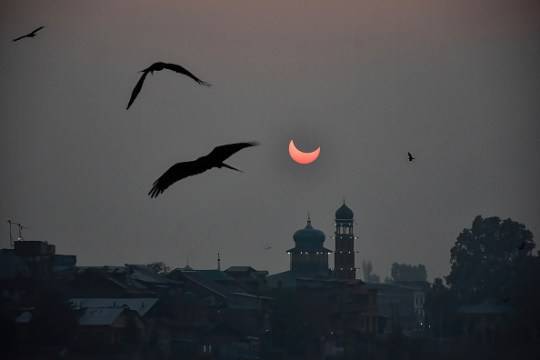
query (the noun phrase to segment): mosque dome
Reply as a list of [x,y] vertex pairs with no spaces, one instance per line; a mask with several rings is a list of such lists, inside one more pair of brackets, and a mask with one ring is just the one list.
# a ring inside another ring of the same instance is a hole
[[354,218],[354,214],[352,210],[343,203],[343,204],[335,213],[335,219],[338,220],[353,220]]
[[293,236],[293,239],[297,247],[306,248],[316,248],[322,246],[325,239],[325,235],[323,232],[312,227],[310,219],[308,217],[307,225],[302,229],[296,231]]

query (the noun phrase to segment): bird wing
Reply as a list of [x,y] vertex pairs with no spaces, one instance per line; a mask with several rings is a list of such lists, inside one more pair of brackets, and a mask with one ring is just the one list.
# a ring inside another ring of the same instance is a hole
[[169,168],[166,172],[153,183],[153,186],[148,195],[152,198],[156,197],[174,183],[187,177],[202,173],[211,168],[216,166],[236,152],[246,147],[257,145],[255,142],[249,142],[247,143],[238,143],[219,146],[215,148],[207,155],[193,161],[178,163]]
[[244,143],[235,143],[226,145],[222,145],[214,148],[206,157],[212,161],[210,162],[217,163],[221,163],[235,153],[244,148],[257,145],[257,142],[248,142]]
[[174,71],[185,75],[191,78],[197,82],[199,84],[205,86],[210,86],[212,85],[208,83],[204,81],[203,81],[197,77],[189,71],[183,67],[179,65],[170,63],[163,64],[166,69]]
[[18,41],[24,38],[28,37],[28,35],[24,35],[22,36],[21,36],[17,38],[12,40],[13,42]]
[[29,35],[33,35],[34,34],[40,30],[44,28],[44,26],[41,26],[32,31]]
[[210,168],[203,162],[199,160],[177,163],[171,167],[161,176],[154,182],[152,188],[148,194],[152,198],[156,197],[160,194],[171,185],[176,182],[187,177],[202,173]]
[[126,110],[130,108],[136,97],[137,97],[141,90],[145,79],[148,73],[148,71],[144,71],[134,88],[128,104]]
[[12,40],[13,42],[18,41],[24,38],[28,37],[32,37],[35,33],[44,28],[44,26],[40,26],[31,32],[25,35],[24,35]]

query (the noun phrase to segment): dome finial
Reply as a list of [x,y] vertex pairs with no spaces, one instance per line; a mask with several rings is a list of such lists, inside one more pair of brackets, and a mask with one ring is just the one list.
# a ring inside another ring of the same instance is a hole
[[307,221],[309,224],[311,222],[310,218],[310,214],[308,210]]
[[350,208],[345,204],[345,199],[343,196],[343,203],[341,207],[337,210],[335,215],[335,219],[340,220],[353,220],[354,218],[354,214]]

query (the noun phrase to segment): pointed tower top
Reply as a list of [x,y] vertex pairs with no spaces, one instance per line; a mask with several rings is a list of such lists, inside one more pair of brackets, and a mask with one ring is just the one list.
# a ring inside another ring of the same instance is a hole
[[189,257],[186,257],[186,266],[180,269],[187,271],[190,271],[194,269],[190,267],[189,262]]
[[354,214],[352,210],[345,204],[345,199],[344,202],[342,206],[338,209],[337,210],[335,214],[335,219],[338,220],[353,220],[354,218]]

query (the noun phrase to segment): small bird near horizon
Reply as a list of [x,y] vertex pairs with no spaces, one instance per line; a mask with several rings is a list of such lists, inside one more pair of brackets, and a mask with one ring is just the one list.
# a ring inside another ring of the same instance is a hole
[[166,69],[185,75],[191,78],[195,81],[200,85],[205,86],[211,86],[212,85],[200,79],[183,67],[176,64],[160,62],[156,62],[147,68],[139,72],[143,73],[134,88],[128,104],[126,110],[129,109],[140,92],[146,77],[149,73],[153,75],[153,71],[160,71]]
[[413,161],[415,158],[415,156],[414,158],[410,152],[408,152],[408,158],[409,162]]
[[269,247],[266,247],[263,249],[267,250],[271,249],[271,246],[267,246]]
[[19,37],[12,40],[12,42],[15,42],[20,40],[24,38],[31,38],[35,37],[37,32],[44,28],[44,26],[40,26],[31,32],[25,35]]
[[223,162],[235,153],[244,148],[259,144],[255,142],[247,142],[245,143],[235,143],[216,147],[207,155],[201,157],[196,160],[192,161],[177,163],[171,167],[160,177],[153,183],[153,187],[148,194],[151,198],[155,198],[171,185],[174,183],[187,177],[202,173],[214,167],[220,168],[223,167],[242,172],[241,171]]

